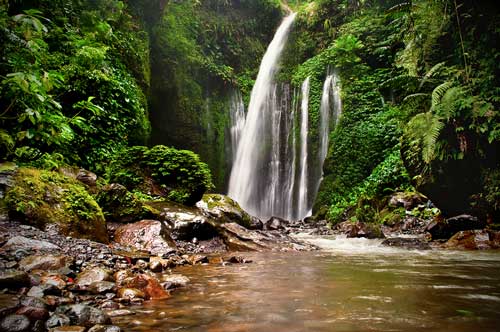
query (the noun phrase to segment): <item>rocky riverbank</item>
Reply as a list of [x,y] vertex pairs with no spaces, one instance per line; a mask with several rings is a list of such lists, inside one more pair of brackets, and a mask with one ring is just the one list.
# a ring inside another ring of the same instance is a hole
[[[109,244],[63,235],[55,223],[47,225],[44,230],[12,220],[5,215],[0,220],[0,308],[0,331],[92,331],[121,331],[118,326],[113,325],[113,317],[134,314],[126,308],[131,305],[140,305],[145,301],[168,299],[177,288],[186,286],[189,282],[188,278],[175,273],[175,268],[184,265],[211,264],[222,265],[252,263],[243,256],[232,251],[276,250],[281,251],[316,249],[311,245],[305,244],[287,235],[271,221],[264,223],[242,214],[242,210],[223,202],[209,207],[206,203],[199,207],[190,208],[168,203],[162,207],[163,220],[144,220],[130,224],[108,223]],[[208,201],[226,199],[212,196]],[[244,223],[245,218],[249,228],[239,225]]]

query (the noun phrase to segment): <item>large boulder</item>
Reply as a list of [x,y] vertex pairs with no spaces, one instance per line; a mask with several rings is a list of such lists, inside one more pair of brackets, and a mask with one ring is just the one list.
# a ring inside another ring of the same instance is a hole
[[72,264],[73,258],[63,255],[32,255],[22,259],[19,263],[20,269],[27,272],[34,270],[58,270],[67,267]]
[[150,203],[154,208],[160,210],[162,218],[166,220],[169,225],[170,230],[174,239],[179,240],[190,241],[194,238],[201,240],[207,240],[217,236],[218,235],[217,231],[209,221],[210,217],[206,215],[199,209],[195,207],[190,207],[171,202],[158,202],[154,203]]
[[50,224],[56,224],[62,234],[80,238],[85,238],[105,243],[109,241],[104,217],[98,204],[86,190],[84,185],[78,181],[56,172],[23,167],[18,169],[14,178],[14,183],[7,191],[5,199],[9,213],[13,218],[22,220],[27,223],[32,224],[43,229]]
[[46,251],[48,252],[56,250],[60,250],[62,249],[58,246],[49,242],[32,239],[21,236],[16,236],[9,239],[6,244],[2,245],[2,250],[6,250],[13,251],[21,249],[24,250],[29,250]]
[[437,220],[430,223],[425,230],[431,234],[433,239],[448,239],[458,232],[467,230],[482,229],[486,226],[486,222],[478,219],[477,217],[469,215],[460,215],[443,221],[441,220]]
[[236,251],[288,251],[311,250],[316,247],[298,241],[280,232],[269,232],[254,230],[250,230],[236,223],[220,223],[214,220],[208,221],[213,225],[229,250]]
[[249,229],[262,229],[262,222],[257,218],[250,215],[240,207],[238,203],[229,197],[221,194],[205,194],[201,200],[195,205],[199,208],[208,216],[216,219],[222,222],[234,222]]
[[445,243],[445,247],[449,249],[463,249],[474,250],[495,249],[500,248],[500,232],[481,230],[469,230],[465,231],[461,231],[456,234]]
[[176,245],[171,237],[168,229],[164,222],[153,220],[143,220],[138,222],[124,225],[116,229],[114,240],[121,245],[133,247],[136,249],[148,251],[155,255],[158,254],[162,254],[176,249]]

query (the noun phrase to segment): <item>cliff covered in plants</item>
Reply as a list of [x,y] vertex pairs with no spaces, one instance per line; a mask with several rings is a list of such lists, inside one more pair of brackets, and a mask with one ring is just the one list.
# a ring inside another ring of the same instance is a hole
[[[324,167],[324,178],[315,203],[315,211],[335,223],[345,219],[379,221],[385,217],[380,213],[387,195],[399,190],[420,191],[439,207],[445,217],[469,213],[492,222],[499,217],[499,191],[498,80],[495,73],[498,73],[498,52],[494,46],[498,41],[498,31],[494,25],[498,20],[498,10],[494,4],[487,2],[477,6],[465,1],[359,1],[323,0],[304,2],[297,6],[299,17],[290,48],[294,50],[286,59],[282,77],[298,86],[307,77],[311,77],[310,114],[314,121],[318,117],[322,83],[328,70],[337,70],[342,82],[343,115],[339,125],[331,132],[329,151]],[[317,139],[312,131],[310,139]]]

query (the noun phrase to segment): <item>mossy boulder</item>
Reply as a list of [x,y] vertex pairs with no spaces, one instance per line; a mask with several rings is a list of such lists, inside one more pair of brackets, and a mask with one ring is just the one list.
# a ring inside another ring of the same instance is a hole
[[49,224],[56,224],[62,234],[80,238],[84,238],[106,243],[108,242],[108,238],[104,216],[99,205],[80,182],[56,172],[24,167],[20,167],[14,176],[12,185],[6,192],[5,201],[9,214],[13,217],[18,218],[29,224],[34,225],[43,229]]
[[205,194],[202,199],[197,203],[197,207],[201,209],[208,216],[224,223],[227,222],[233,222],[249,229],[262,229],[263,224],[259,219],[250,215],[240,207],[238,203],[229,197],[221,194]]
[[96,199],[104,214],[106,221],[111,221],[124,223],[128,223],[145,219],[153,219],[159,217],[160,212],[142,202],[132,193],[127,190],[127,188],[119,184],[114,183],[102,187],[96,197]]
[[129,190],[138,190],[149,195],[158,195],[182,204],[193,205],[200,200],[205,192],[213,187],[210,170],[206,164],[200,161],[199,156],[191,151],[179,150],[161,145],[157,145],[149,149],[143,146],[137,146],[129,148],[117,155],[108,170],[108,180],[112,182],[121,183]]

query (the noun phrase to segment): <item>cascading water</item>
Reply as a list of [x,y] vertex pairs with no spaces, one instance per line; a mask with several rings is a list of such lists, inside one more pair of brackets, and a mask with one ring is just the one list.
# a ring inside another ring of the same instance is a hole
[[247,212],[262,218],[274,215],[286,217],[285,206],[283,199],[276,199],[276,193],[289,192],[290,179],[285,179],[278,174],[284,167],[282,155],[285,146],[275,137],[280,135],[286,128],[280,127],[281,117],[289,118],[287,104],[289,99],[284,90],[275,81],[275,75],[279,67],[279,61],[296,15],[295,13],[285,18],[276,33],[263,58],[255,84],[252,91],[247,117],[230,176],[228,195],[237,201]]
[[334,128],[336,127],[340,119],[342,107],[340,92],[340,80],[337,73],[333,72],[332,74],[328,74],[324,82],[322,93],[322,96],[320,108],[320,124],[319,133],[320,137],[318,153],[318,161],[319,171],[316,173],[319,175],[316,184],[316,192],[318,191],[322,178],[322,167],[328,151],[328,146],[330,127],[330,123],[332,123]]
[[231,147],[231,156],[234,162],[236,157],[237,151],[238,146],[245,123],[245,109],[241,93],[237,90],[234,90],[230,97],[230,108],[229,106],[230,114],[230,121],[231,125],[230,129]]
[[301,144],[300,153],[300,165],[299,188],[299,192],[297,214],[298,218],[300,219],[310,214],[310,210],[308,204],[308,146],[307,142],[309,106],[308,108],[309,99],[310,81],[310,77],[307,77],[302,84],[301,91],[301,116],[300,139]]
[[[303,81],[300,93],[300,105],[294,103],[299,100],[298,90],[291,93],[289,84],[276,83],[275,76],[279,69],[280,59],[296,14],[292,14],[283,20],[266,52],[262,61],[257,79],[252,91],[248,112],[245,121],[241,95],[231,100],[231,133],[233,157],[233,165],[230,177],[228,195],[234,199],[248,212],[262,219],[275,216],[291,220],[301,219],[311,214],[313,200],[321,180],[323,162],[326,156],[328,141],[329,123],[338,121],[340,107],[335,106],[340,103],[337,76],[333,74],[328,76],[324,87],[320,120],[319,162],[310,162],[308,141],[309,123],[309,103],[310,77]],[[309,169],[309,165],[319,165],[319,169]]]

